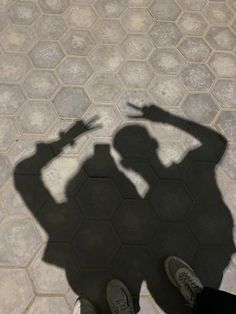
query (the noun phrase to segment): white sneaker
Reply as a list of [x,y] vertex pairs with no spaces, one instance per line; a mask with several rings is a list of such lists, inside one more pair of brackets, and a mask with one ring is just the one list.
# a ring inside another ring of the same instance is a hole
[[202,283],[200,281],[195,274],[192,268],[180,258],[174,256],[170,256],[166,259],[165,264],[165,269],[168,276],[173,285],[177,287],[180,291],[189,305],[189,306],[193,308],[195,303],[196,295],[202,291],[203,287]]
[[125,285],[120,281],[116,279],[113,279],[108,283],[107,288],[107,300],[109,304],[112,314],[135,314],[133,307],[133,304],[132,297],[129,291]]
[[78,298],[75,303],[74,310],[73,309],[73,314],[96,314],[95,308],[94,307],[90,301],[84,298]]

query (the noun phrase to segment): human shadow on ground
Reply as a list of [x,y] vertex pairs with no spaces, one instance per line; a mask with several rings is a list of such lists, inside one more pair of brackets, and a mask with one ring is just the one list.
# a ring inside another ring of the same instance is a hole
[[15,169],[15,186],[29,209],[46,232],[49,239],[43,257],[44,261],[64,269],[70,286],[78,295],[90,299],[97,308],[98,313],[109,313],[108,305],[106,301],[106,282],[112,278],[118,278],[126,284],[134,296],[136,312],[139,310],[140,291],[141,285],[145,280],[147,288],[157,304],[167,313],[174,314],[190,312],[176,288],[171,285],[164,271],[163,261],[169,255],[177,255],[194,267],[203,284],[218,288],[221,282],[224,270],[227,266],[235,249],[232,233],[233,221],[229,210],[224,203],[216,182],[215,169],[226,149],[227,143],[225,138],[210,128],[166,112],[154,105],[150,105],[138,108],[130,104],[137,113],[139,117],[157,123],[164,123],[175,127],[188,133],[201,142],[200,146],[188,152],[180,163],[165,167],[157,156],[158,143],[149,133],[144,126],[136,122],[123,127],[114,135],[113,146],[120,156],[122,166],[142,177],[149,187],[145,196],[141,197],[135,186],[117,166],[111,154],[109,145],[95,145],[94,154],[83,163],[80,170],[67,185],[66,190],[67,201],[61,204],[56,202],[44,185],[41,174],[43,167],[60,154],[65,146],[74,143],[74,139],[93,129],[94,125],[93,121],[87,124],[82,121],[77,122],[55,142],[37,144],[37,150],[34,155],[18,163]]

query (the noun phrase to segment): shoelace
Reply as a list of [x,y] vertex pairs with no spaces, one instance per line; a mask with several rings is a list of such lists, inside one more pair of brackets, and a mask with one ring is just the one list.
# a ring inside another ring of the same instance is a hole
[[185,297],[188,302],[192,305],[194,304],[196,295],[198,293],[202,290],[198,284],[196,284],[194,280],[185,273],[181,273],[179,277],[179,280],[181,284],[182,288],[181,290]]

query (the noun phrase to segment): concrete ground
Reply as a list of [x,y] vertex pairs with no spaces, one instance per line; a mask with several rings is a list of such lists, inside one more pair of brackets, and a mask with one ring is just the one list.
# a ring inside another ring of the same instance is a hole
[[[236,216],[236,0],[179,0],[0,0],[0,246],[0,314],[38,313],[63,314],[72,313],[73,304],[78,295],[87,297],[93,301],[99,313],[109,313],[105,297],[106,282],[111,278],[119,278],[126,283],[133,295],[137,312],[148,314],[159,313],[189,313],[178,291],[169,284],[163,269],[163,259],[169,255],[178,255],[190,263],[204,284],[236,293],[236,259],[234,255],[234,224]],[[79,119],[87,121],[96,114],[102,127],[83,134],[86,128],[81,123],[73,124]],[[143,111],[130,107],[127,103],[135,104],[140,109],[145,105],[154,104]],[[129,117],[142,114],[142,119]]]

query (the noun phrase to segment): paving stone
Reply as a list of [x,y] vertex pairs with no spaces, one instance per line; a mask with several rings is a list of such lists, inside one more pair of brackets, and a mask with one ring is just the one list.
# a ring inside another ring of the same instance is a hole
[[157,47],[163,47],[176,46],[182,36],[182,35],[175,23],[169,22],[157,22],[152,28],[149,33],[150,36],[154,43]]
[[83,267],[96,267],[103,268],[107,266],[112,260],[114,255],[120,247],[119,241],[115,232],[111,226],[108,222],[96,221],[88,221],[82,224],[73,242],[74,246],[80,262]]
[[179,221],[183,220],[186,216],[188,211],[191,207],[192,203],[192,199],[182,181],[161,181],[156,183],[149,197],[151,203],[160,219],[170,221]]
[[77,87],[63,87],[57,94],[53,101],[54,104],[58,114],[60,117],[69,118],[77,118],[81,117],[86,110],[87,110],[91,103],[88,97],[83,88]]
[[20,109],[17,115],[17,121],[19,125],[20,129],[23,133],[33,133],[40,134],[45,133],[54,120],[55,118],[55,114],[52,109],[50,103],[46,101],[27,101]]
[[236,93],[236,82],[232,80],[219,80],[214,87],[212,93],[213,95],[219,103],[223,108],[236,108],[236,101],[235,97]]
[[17,1],[19,2],[13,4],[8,11],[8,15],[12,22],[12,23],[16,24],[20,24],[29,25],[40,15],[40,12],[38,6],[37,7],[36,3],[27,1]]
[[153,52],[149,58],[149,61],[151,65],[157,74],[167,74],[165,75],[177,74],[181,69],[184,63],[184,61],[182,57],[177,50],[170,48],[158,48],[153,51]]
[[123,244],[128,244],[143,245],[149,243],[153,236],[158,226],[157,216],[155,214],[154,210],[146,200],[125,200],[120,207],[116,212],[112,219],[115,227]]
[[207,23],[203,16],[199,13],[191,12],[184,12],[178,21],[178,26],[183,33],[187,35],[196,35],[196,36],[204,34],[207,28]]
[[8,9],[11,4],[12,4],[13,0],[9,0],[9,1],[6,0],[2,0],[0,6],[0,10],[4,12],[5,11]]
[[235,34],[231,31],[231,29],[226,27],[220,26],[212,26],[209,30],[206,36],[206,38],[212,47],[217,50],[233,50],[236,44],[236,38]]
[[43,15],[37,22],[35,26],[35,29],[40,40],[56,40],[60,39],[67,29],[66,25],[62,17],[58,15]]
[[178,78],[170,76],[171,77],[163,76],[158,76],[152,83],[150,87],[150,92],[157,103],[159,105],[164,107],[167,106],[178,106],[185,94],[185,90],[182,83]]
[[88,86],[87,84],[86,90],[93,101],[101,103],[113,103],[119,96],[122,91],[123,87],[120,81],[116,75],[112,73],[100,73],[102,74],[97,74],[90,79]]
[[20,87],[20,86],[13,84],[0,84],[0,114],[13,114],[24,102],[25,101],[25,97]]
[[126,10],[122,17],[121,24],[125,27],[128,32],[140,33],[144,33],[148,31],[153,23],[154,21],[152,17],[149,12],[145,9],[137,8],[138,9],[133,8],[129,8],[131,9]]
[[80,5],[78,6],[71,6],[69,10],[67,11],[66,16],[67,22],[69,26],[71,29],[84,28],[88,28],[93,24],[94,24],[97,19],[97,17],[94,11],[91,6],[88,6]]
[[226,4],[222,2],[223,3],[208,3],[208,4],[204,9],[204,13],[210,23],[220,25],[225,25],[231,22],[234,15],[232,11],[230,9]]
[[142,314],[146,313],[153,314],[162,314],[162,312],[160,312],[158,305],[154,302],[150,296],[140,296],[139,301],[140,310],[139,313]]
[[211,51],[211,50],[204,40],[202,38],[194,37],[187,37],[186,39],[182,41],[178,48],[180,51],[188,61],[193,62],[202,62],[206,61]]
[[11,119],[2,117],[1,119],[0,117],[0,150],[6,151],[16,139],[18,134],[17,135],[17,131],[13,122]]
[[235,32],[236,30],[236,18],[235,18],[232,24],[232,27]]
[[236,11],[236,4],[235,0],[228,0],[227,3],[232,10]]
[[53,96],[53,95],[58,88],[59,87],[59,83],[56,77],[52,71],[40,70],[34,70],[27,76],[23,84],[24,89],[29,98],[48,99]]
[[128,0],[128,6],[131,7],[146,7],[153,1],[151,0]]
[[114,184],[111,180],[102,178],[90,178],[80,190],[76,197],[78,203],[85,217],[92,219],[107,219],[111,217],[115,211],[119,206],[121,202],[121,198],[119,192]]
[[93,38],[89,32],[84,30],[79,30],[77,31],[70,31],[63,39],[62,43],[64,47],[68,54],[79,56],[86,56],[95,46],[95,42]]
[[86,121],[89,121],[95,115],[99,116],[99,123],[103,126],[92,133],[93,138],[94,137],[111,137],[116,129],[117,129],[121,122],[121,118],[117,108],[106,105],[97,105],[92,107],[92,106],[88,109],[83,117]]
[[2,246],[0,252],[0,262],[1,266],[26,266],[33,257],[39,248],[42,243],[42,240],[38,231],[34,225],[32,220],[26,219],[13,218],[4,221],[0,228],[0,235]]
[[228,177],[232,180],[236,180],[236,146],[230,146],[227,150],[222,161],[221,160],[221,165],[224,171]]
[[149,38],[142,35],[134,34],[129,34],[127,38],[123,42],[121,47],[127,59],[144,59],[149,55],[152,50],[153,46],[152,43]]
[[33,281],[35,286],[38,293],[45,293],[52,294],[65,293],[68,289],[68,282],[65,269],[70,266],[71,259],[70,254],[70,249],[68,245],[62,244],[51,243],[47,244],[47,248],[43,247],[39,252],[32,263],[29,268],[30,275]]
[[235,254],[234,254],[228,266],[225,270],[223,274],[223,278],[220,287],[220,289],[224,291],[228,291],[230,293],[235,294],[235,288],[236,290],[235,281],[236,271],[236,267],[234,262]]
[[236,78],[236,58],[233,54],[227,53],[223,53],[218,52],[220,53],[214,53],[209,62],[209,65],[216,74],[220,77],[232,78]]
[[124,118],[129,119],[128,115],[134,115],[138,112],[136,110],[129,106],[128,107],[128,103],[130,103],[137,106],[141,108],[142,107],[145,105],[149,104],[153,101],[152,100],[146,91],[142,91],[137,89],[138,90],[129,90],[123,93],[118,103],[118,107]]
[[39,0],[38,2],[41,8],[44,13],[53,13],[58,14],[63,13],[68,6],[70,2],[67,0]]
[[207,0],[177,0],[177,2],[183,9],[189,11],[187,10],[193,11],[197,10],[196,11],[200,10],[204,7],[207,2]]
[[155,0],[150,7],[150,11],[154,17],[158,20],[162,20],[175,21],[179,15],[181,11],[179,7],[176,3],[176,2],[171,0],[167,0],[163,2],[162,0]]
[[154,76],[154,75],[151,69],[146,62],[140,61],[127,61],[122,67],[119,73],[121,79],[128,88],[143,88],[147,87],[150,83]]
[[229,209],[234,220],[235,223],[236,215],[236,186],[235,182],[231,182],[228,186],[225,192],[224,193],[224,200]]
[[53,68],[63,59],[64,55],[64,54],[60,46],[55,42],[46,41],[42,41],[37,43],[35,47],[31,50],[30,54],[29,54],[31,58],[33,63],[36,67],[45,68]]
[[0,155],[0,188],[2,188],[10,176],[12,172],[12,167],[8,158],[3,155]]
[[71,310],[63,297],[42,297],[38,296],[38,298],[37,296],[27,312],[29,314],[37,314],[50,313],[54,313],[56,312],[60,314],[70,314]]
[[98,0],[97,2],[96,0],[95,6],[96,10],[101,17],[106,18],[115,18],[119,17],[121,13],[125,10],[127,6],[127,2],[124,0],[111,0],[113,1],[105,0]]
[[209,90],[215,78],[204,64],[188,64],[183,70],[181,73],[181,77],[185,86],[190,90],[193,91],[205,91]]
[[0,55],[0,80],[5,81],[3,82],[12,81],[17,81],[23,78],[26,73],[30,70],[30,65],[28,60],[25,56],[16,54],[4,54]]
[[[162,142],[161,141],[160,146],[158,149],[158,156],[163,166],[164,165],[166,167],[171,167],[174,163],[179,161],[184,154],[184,150],[181,144],[176,142]],[[162,171],[159,169],[161,168],[156,167],[156,171],[161,177],[162,175]],[[153,166],[154,165],[156,164],[152,162]]]
[[210,95],[205,93],[200,93],[202,94],[189,94],[183,104],[182,108],[187,117],[192,120],[202,124],[209,124],[212,122],[219,110],[218,106],[216,105]]
[[115,72],[121,65],[124,61],[124,58],[119,49],[117,46],[109,45],[102,45],[97,47],[90,53],[89,58],[91,62],[93,67],[96,71],[103,72]]
[[0,269],[1,276],[0,291],[0,311],[3,313],[15,314],[16,313],[23,313],[29,304],[33,297],[33,292],[30,280],[25,270],[21,269]]
[[[4,30],[9,24],[10,21],[8,17],[5,13],[0,13],[0,32]],[[1,4],[0,6],[0,11],[1,9]]]
[[11,25],[5,32],[0,34],[0,38],[1,44],[6,51],[9,52],[27,52],[36,42],[36,37],[32,30],[28,27],[24,26],[19,26]]
[[122,25],[120,24],[118,20],[107,19],[103,19],[103,20],[98,21],[93,27],[92,31],[94,36],[98,41],[101,44],[117,44],[121,42],[124,38],[126,34],[124,29]]

